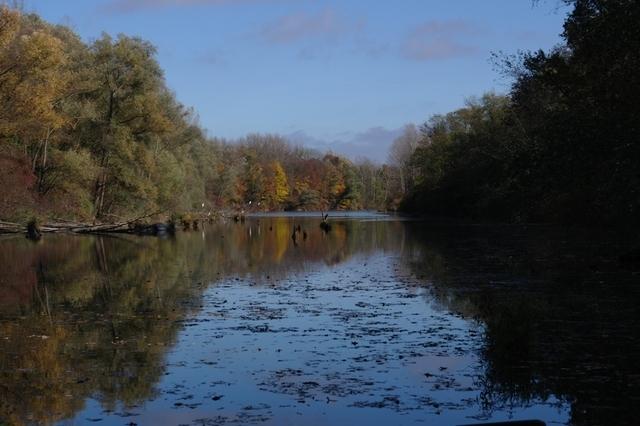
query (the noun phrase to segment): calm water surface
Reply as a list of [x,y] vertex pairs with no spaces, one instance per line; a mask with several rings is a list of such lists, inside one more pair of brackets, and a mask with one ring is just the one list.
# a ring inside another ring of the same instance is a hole
[[[397,220],[381,216],[334,217],[330,234],[321,233],[318,217],[254,217],[241,224],[213,224],[198,232],[180,233],[174,238],[50,236],[35,244],[21,238],[0,239],[0,424],[197,425],[317,425],[466,424],[500,420],[539,419],[551,424],[637,424],[640,395],[640,269],[636,258],[623,255],[635,247],[621,236],[539,227],[459,226]],[[303,230],[294,241],[291,230],[299,224]]]

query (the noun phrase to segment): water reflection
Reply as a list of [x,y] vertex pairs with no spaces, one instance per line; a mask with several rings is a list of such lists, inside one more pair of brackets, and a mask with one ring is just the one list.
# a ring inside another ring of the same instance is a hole
[[636,406],[640,398],[640,306],[639,265],[624,264],[620,259],[635,246],[637,240],[621,235],[595,231],[586,234],[581,231],[539,227],[423,227],[416,231],[417,246],[410,257],[413,270],[433,284],[433,294],[447,308],[477,319],[485,326],[481,359],[482,368],[477,380],[482,390],[479,402],[487,414],[499,408],[513,409],[554,396],[571,404],[570,423],[578,425],[637,424]]
[[[37,244],[21,239],[0,240],[0,424],[45,424],[73,418],[80,413],[118,413],[122,416],[158,396],[169,369],[167,353],[181,350],[180,334],[209,302],[207,290],[230,279],[242,279],[259,288],[270,288],[305,271],[339,270],[341,265],[349,265],[348,282],[376,281],[366,261],[387,257],[401,260],[391,271],[406,294],[414,286],[427,289],[426,302],[434,301],[448,313],[459,313],[481,326],[473,383],[465,384],[464,392],[478,391],[461,406],[472,406],[475,420],[492,419],[496,413],[514,412],[543,403],[570,407],[570,420],[576,424],[633,424],[633,410],[640,395],[639,296],[636,271],[623,268],[616,259],[629,245],[607,236],[588,239],[555,229],[430,226],[420,222],[336,220],[329,234],[323,233],[312,218],[258,218],[242,224],[218,224],[171,239],[106,237],[49,236]],[[386,391],[377,403],[351,402],[350,410],[390,410],[400,415],[402,404]],[[415,374],[422,376],[435,355],[424,352],[410,364]],[[427,389],[436,384],[416,384],[431,414],[442,412]],[[450,356],[442,368],[452,369],[472,348]],[[453,339],[474,346],[473,330],[468,337],[460,331]],[[297,224],[304,230],[306,237],[291,238]],[[271,313],[252,306],[252,315],[268,317]],[[338,310],[331,315],[343,315],[348,323],[352,311]],[[405,339],[397,331],[389,330],[388,339]],[[397,363],[413,356],[400,349]],[[99,411],[86,405],[98,400]],[[362,323],[371,329],[375,317]],[[223,317],[225,310],[206,313]],[[300,381],[299,386],[311,386],[312,381]],[[363,270],[352,269],[357,259]],[[418,303],[411,315],[420,315]],[[451,411],[463,408],[452,402]],[[420,419],[416,413],[404,418]]]
[[[107,410],[115,410],[118,403],[133,407],[154,395],[154,387],[163,373],[163,355],[173,343],[180,328],[180,320],[199,307],[199,298],[208,283],[229,275],[250,276],[263,283],[281,278],[294,271],[304,269],[308,262],[339,263],[357,251],[371,252],[392,235],[386,224],[374,223],[363,232],[359,223],[337,223],[330,234],[323,234],[317,226],[305,226],[308,237],[294,246],[291,236],[292,228],[301,221],[285,218],[253,220],[243,225],[217,224],[198,232],[182,234],[173,239],[106,237],[49,236],[36,245],[26,240],[13,238],[0,241],[0,420],[11,424],[42,423],[73,417],[89,396],[98,399]],[[401,229],[399,223],[390,227]]]
[[90,396],[98,397],[108,409],[117,403],[136,404],[154,394],[154,385],[162,373],[162,359],[166,346],[171,344],[178,329],[173,320],[185,314],[186,307],[178,302],[198,294],[188,283],[186,257],[176,257],[177,247],[168,241],[163,242],[147,240],[128,241],[106,238],[51,237],[36,246],[21,240],[4,241],[0,245],[0,268],[3,272],[0,287],[0,384],[0,417],[10,424],[33,423],[43,424],[54,420],[72,417],[84,404],[84,400]]

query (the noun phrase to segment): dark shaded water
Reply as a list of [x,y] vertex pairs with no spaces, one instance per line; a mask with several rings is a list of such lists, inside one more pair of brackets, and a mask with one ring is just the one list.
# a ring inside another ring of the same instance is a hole
[[[364,217],[334,219],[331,233],[322,234],[314,217],[258,217],[241,224],[220,224],[169,239],[116,237],[48,236],[37,245],[19,238],[0,239],[0,424],[104,424],[127,425],[222,424],[309,425],[364,424],[460,424],[512,419],[541,419],[550,424],[636,424],[640,395],[640,268],[636,259],[623,256],[635,247],[621,236],[584,234],[551,228],[453,226],[391,220],[374,220]],[[291,235],[294,224],[306,231],[293,242]]]

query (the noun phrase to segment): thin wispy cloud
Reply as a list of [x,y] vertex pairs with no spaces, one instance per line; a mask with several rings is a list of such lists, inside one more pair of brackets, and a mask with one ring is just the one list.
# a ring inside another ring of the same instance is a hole
[[370,59],[379,60],[394,50],[388,42],[377,40],[369,33],[361,32],[355,40],[351,52],[357,55],[363,55]]
[[414,29],[405,39],[401,47],[401,52],[404,57],[411,60],[420,61],[440,60],[471,55],[477,52],[478,48],[470,42],[469,38],[481,36],[487,32],[467,21],[430,21],[423,24]]
[[447,36],[470,35],[481,35],[486,33],[487,31],[470,22],[462,20],[451,20],[449,21],[429,21],[424,23],[413,30],[413,34],[419,36]]
[[277,0],[111,0],[101,7],[103,11],[111,13],[128,13],[146,10],[151,10],[174,6],[189,6],[208,5],[217,6],[232,5],[269,3]]
[[219,67],[227,65],[224,52],[220,50],[215,50],[211,49],[202,53],[196,57],[198,63],[206,65],[210,65]]
[[364,25],[364,21],[352,21],[341,16],[331,9],[326,9],[319,12],[299,12],[286,15],[265,24],[260,32],[260,37],[270,44],[291,44],[308,40],[334,40],[343,36],[359,31]]

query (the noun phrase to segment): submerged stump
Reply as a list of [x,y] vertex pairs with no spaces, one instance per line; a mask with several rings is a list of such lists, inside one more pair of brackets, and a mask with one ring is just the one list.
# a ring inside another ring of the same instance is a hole
[[42,232],[39,225],[38,221],[35,218],[28,222],[27,227],[27,232],[26,236],[28,240],[29,239],[33,241],[37,241],[41,239],[42,237]]
[[328,222],[327,220],[329,215],[327,214],[322,213],[322,220],[320,224],[320,227],[323,232],[327,233],[331,230],[331,226]]

